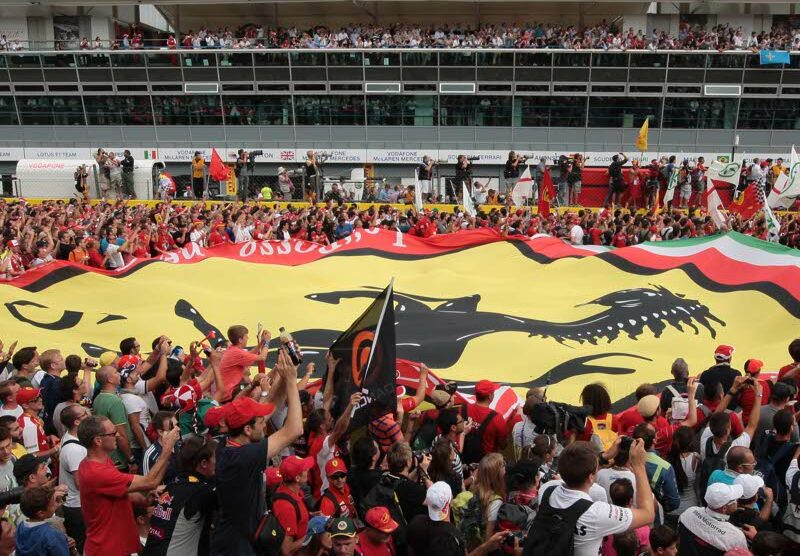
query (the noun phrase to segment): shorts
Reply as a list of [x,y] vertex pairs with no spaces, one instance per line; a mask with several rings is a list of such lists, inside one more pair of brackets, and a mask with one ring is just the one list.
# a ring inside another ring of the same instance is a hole
[[680,187],[680,197],[688,199],[691,195],[692,189],[690,184],[686,183],[687,184],[682,184]]
[[419,181],[420,189],[422,194],[429,194],[431,191],[431,180],[421,180]]
[[625,188],[625,183],[621,180],[612,180],[611,184],[611,188],[614,193],[620,193],[624,192]]
[[570,188],[575,194],[580,193],[582,188],[582,180],[578,180],[570,184]]

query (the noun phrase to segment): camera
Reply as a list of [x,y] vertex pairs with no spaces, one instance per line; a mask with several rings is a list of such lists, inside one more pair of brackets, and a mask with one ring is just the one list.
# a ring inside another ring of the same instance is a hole
[[13,488],[6,491],[0,492],[0,507],[3,507],[14,504],[20,504],[21,496],[25,489],[22,485],[17,487]]
[[525,538],[525,533],[520,530],[516,531],[509,531],[509,533],[503,541],[504,545],[513,548],[515,545],[515,540],[519,541],[519,544],[522,545]]
[[425,456],[430,455],[431,451],[431,448],[424,448],[426,449],[412,451],[413,457],[416,462],[420,462]]
[[629,452],[633,441],[633,438],[629,436],[622,436],[619,448],[619,452]]
[[91,359],[87,358],[85,358],[84,361],[84,363],[87,367],[92,368],[96,367],[97,366],[97,362]]
[[590,413],[591,408],[587,406],[580,407],[556,402],[536,403],[531,419],[536,427],[536,433],[555,435],[559,441],[563,441],[566,431],[572,431],[579,434],[585,430],[586,420]]

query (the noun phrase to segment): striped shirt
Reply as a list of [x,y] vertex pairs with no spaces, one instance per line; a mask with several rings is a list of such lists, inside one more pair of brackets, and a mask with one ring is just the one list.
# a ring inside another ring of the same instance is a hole
[[[460,456],[457,444],[451,440],[450,441],[453,451],[452,467],[454,472],[459,475],[463,478],[464,476],[463,469],[463,465]],[[443,436],[439,434],[434,440],[434,444]]]

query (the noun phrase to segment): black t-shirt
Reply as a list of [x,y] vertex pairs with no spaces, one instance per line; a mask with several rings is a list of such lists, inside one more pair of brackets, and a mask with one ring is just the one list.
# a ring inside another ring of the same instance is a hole
[[131,155],[124,157],[120,164],[123,173],[132,173],[134,170],[134,159]]
[[520,173],[519,166],[513,166],[512,160],[508,160],[505,164],[504,175],[505,178],[512,178],[519,177]]
[[351,468],[348,473],[348,477],[347,481],[352,495],[356,504],[378,483],[382,474],[381,470],[372,469],[364,471],[357,468]]
[[217,451],[216,474],[218,512],[215,519],[214,534],[212,538],[211,554],[255,555],[250,540],[265,509],[265,471],[267,464],[267,438],[258,442],[240,446],[229,439],[225,443],[221,443]]
[[69,255],[76,247],[73,245],[61,243],[59,246],[57,254],[55,259],[62,260],[69,260]]
[[424,503],[426,496],[427,489],[424,485],[412,481],[404,477],[399,477],[395,487],[395,491],[401,508],[406,521],[410,521],[414,516],[427,514],[427,509]]
[[[176,481],[167,484],[165,491],[157,500],[151,521],[146,545],[140,556],[165,556],[173,550],[179,552],[188,548],[187,543],[196,542],[196,555],[205,556],[209,553],[211,517],[217,502],[213,484],[197,474],[181,474]],[[196,534],[199,527],[200,535]]]
[[784,456],[776,460],[774,458],[778,453],[787,443],[795,447],[795,442],[780,440],[776,440],[773,434],[768,435],[762,435],[758,441],[767,441],[766,452],[766,456],[773,459],[772,464],[775,470],[776,476],[782,480],[786,477],[787,470],[793,458],[795,449],[794,448],[787,451]]
[[418,174],[419,180],[428,181],[432,180],[432,167],[430,170],[425,163],[421,163],[418,167]]
[[408,524],[407,533],[409,556],[422,556],[433,553],[437,556],[464,556],[466,552],[466,542],[461,532],[451,522],[436,522],[431,520],[428,515],[418,515]]
[[742,374],[740,371],[733,369],[727,364],[718,364],[709,368],[700,375],[699,380],[707,393],[713,392],[713,385],[720,382],[723,386],[723,393],[726,393],[731,387],[736,377]]

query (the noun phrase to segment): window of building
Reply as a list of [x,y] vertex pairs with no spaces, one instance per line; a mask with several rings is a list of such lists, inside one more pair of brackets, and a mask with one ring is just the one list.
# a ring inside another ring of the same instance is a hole
[[735,125],[738,99],[708,98],[665,98],[664,103],[663,128],[710,129],[733,129]]
[[89,125],[152,125],[154,119],[149,96],[84,96],[84,102]]
[[291,97],[287,95],[243,95],[237,96],[223,94],[222,98],[226,125],[292,125],[292,112]]
[[655,97],[630,97],[594,96],[589,98],[588,127],[600,127],[629,128],[640,127],[646,118],[649,118],[651,127],[659,127],[662,99]]
[[553,97],[541,96],[531,96],[529,97],[516,97],[515,102],[515,113],[519,113],[519,122],[522,127],[584,127],[586,123],[586,113],[587,97],[577,97],[557,96]]
[[22,125],[85,125],[84,113],[81,97],[75,96],[29,96],[25,97],[16,97]]
[[222,111],[220,97],[216,95],[189,95],[185,96],[173,95],[161,95],[152,97],[155,125],[222,125]]
[[295,95],[294,100],[295,117],[297,125],[364,125],[365,120],[363,95],[339,95],[331,96],[309,95]]
[[796,130],[800,129],[800,106],[795,99],[765,99],[742,98],[739,109],[738,127],[742,129],[757,129]]
[[18,125],[19,123],[17,116],[14,98],[9,96],[0,96],[0,125]]
[[511,126],[511,115],[512,97],[492,96],[456,95],[442,95],[440,99],[440,125],[445,126]]

